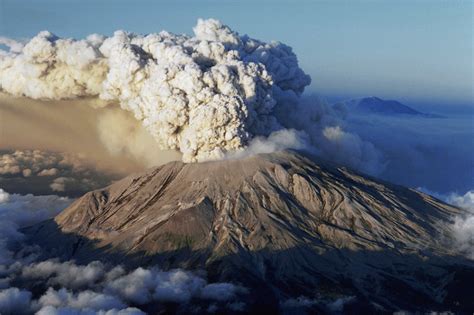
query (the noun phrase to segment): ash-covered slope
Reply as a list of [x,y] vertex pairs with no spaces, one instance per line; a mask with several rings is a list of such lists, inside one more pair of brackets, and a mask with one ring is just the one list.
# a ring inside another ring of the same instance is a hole
[[212,279],[237,281],[248,287],[266,288],[266,296],[286,298],[303,294],[311,298],[333,296],[352,296],[372,307],[371,300],[387,310],[406,309],[446,309],[471,307],[469,295],[462,300],[463,280],[472,283],[472,262],[459,257],[449,242],[453,218],[462,211],[413,190],[367,178],[346,169],[329,166],[294,152],[280,152],[241,159],[192,164],[173,162],[124,179],[106,188],[85,194],[51,222],[31,228],[29,232],[35,239],[56,244],[63,233],[69,236],[51,251],[80,260],[123,258],[122,263],[139,264],[158,264],[164,268],[179,267],[206,269]]

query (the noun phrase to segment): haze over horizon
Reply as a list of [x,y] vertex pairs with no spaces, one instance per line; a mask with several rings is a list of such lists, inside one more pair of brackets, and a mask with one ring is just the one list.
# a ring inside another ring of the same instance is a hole
[[278,40],[292,47],[302,68],[313,78],[305,93],[314,93],[331,101],[375,95],[385,99],[395,99],[415,108],[448,111],[472,112],[473,105],[472,20],[473,3],[469,1],[453,2],[440,1],[428,2],[396,2],[302,1],[292,6],[288,1],[227,2],[209,1],[169,1],[128,3],[119,1],[92,1],[43,1],[41,6],[30,0],[17,1],[3,0],[0,4],[0,36],[19,39],[32,37],[42,30],[48,30],[62,37],[83,38],[93,32],[108,35],[119,29],[140,33],[151,33],[165,30],[178,34],[184,33],[188,34],[198,18],[218,18],[240,33],[267,41]]

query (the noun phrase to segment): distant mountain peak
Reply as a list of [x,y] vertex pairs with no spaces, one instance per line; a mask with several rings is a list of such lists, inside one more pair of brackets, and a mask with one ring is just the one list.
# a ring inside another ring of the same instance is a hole
[[369,114],[389,116],[397,116],[402,115],[415,116],[427,118],[443,118],[443,116],[435,114],[428,113],[424,113],[414,109],[398,101],[394,100],[385,100],[379,97],[375,96],[368,96],[370,97],[357,98],[339,102],[345,105],[349,112],[356,114]]
[[361,113],[366,113],[388,115],[397,115],[401,114],[410,115],[423,115],[423,113],[418,111],[395,100],[384,100],[380,98],[375,96],[355,99],[344,102],[348,109],[354,111]]

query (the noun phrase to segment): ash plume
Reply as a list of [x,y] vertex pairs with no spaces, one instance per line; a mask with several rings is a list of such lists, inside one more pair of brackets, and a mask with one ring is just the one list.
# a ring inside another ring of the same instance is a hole
[[277,42],[267,43],[240,35],[218,21],[210,19],[199,20],[195,28],[193,37],[162,32],[145,36],[119,31],[109,38],[94,34],[82,40],[62,39],[47,31],[41,32],[24,45],[10,41],[5,43],[15,48],[0,56],[0,87],[9,94],[39,99],[66,99],[89,96],[96,96],[105,101],[119,101],[122,108],[131,111],[142,123],[163,150],[174,149],[182,152],[184,161],[191,162],[221,158],[225,152],[241,149],[256,135],[265,135],[282,127],[272,113],[282,93],[300,95],[311,80],[298,66],[297,58],[290,47]]

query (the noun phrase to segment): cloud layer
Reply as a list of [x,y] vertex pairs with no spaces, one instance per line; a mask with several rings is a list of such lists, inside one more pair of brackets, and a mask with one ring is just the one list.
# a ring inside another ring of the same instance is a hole
[[474,190],[470,190],[463,195],[459,195],[455,193],[451,193],[446,197],[446,201],[451,204],[455,205],[466,210],[467,210],[466,214],[455,219],[454,230],[454,235],[460,250],[468,255],[472,259],[474,259]]
[[21,192],[19,193],[32,192],[38,194],[44,194],[59,193],[63,195],[76,196],[91,190],[103,187],[111,183],[112,180],[120,178],[122,175],[111,172],[103,171],[98,171],[95,164],[80,154],[75,154],[64,152],[55,152],[39,150],[0,150],[0,185],[11,192]]
[[467,211],[464,214],[454,218],[453,233],[455,242],[458,249],[472,259],[474,259],[474,190],[471,190],[462,195],[456,193],[442,194],[436,193],[420,187],[418,190],[433,196],[448,203],[463,209]]

